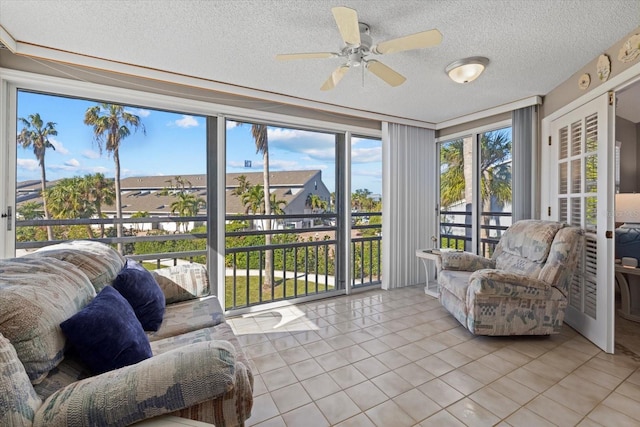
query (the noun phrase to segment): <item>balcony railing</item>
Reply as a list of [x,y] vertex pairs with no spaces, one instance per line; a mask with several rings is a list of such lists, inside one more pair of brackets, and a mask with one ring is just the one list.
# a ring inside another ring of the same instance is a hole
[[[472,239],[471,235],[472,231],[471,217],[472,213],[467,211],[440,211],[440,246],[446,248],[451,248],[463,250],[469,249]],[[495,225],[480,225],[481,235],[479,242],[479,254],[487,258],[491,256],[501,236],[511,223],[512,212],[481,212],[481,223],[483,218],[505,218],[505,224]],[[448,218],[461,216],[465,218],[464,222],[452,222],[447,220]]]
[[[270,302],[331,293],[342,288],[335,278],[337,262],[336,215],[330,214],[315,214],[273,215],[269,217],[262,215],[227,215],[226,245],[225,300],[227,309],[237,309]],[[98,235],[98,226],[114,227],[118,223],[122,224],[126,234],[121,237],[108,237],[91,239],[115,246],[120,244],[125,256],[143,263],[150,269],[190,262],[206,263],[206,232],[158,232],[163,226],[173,229],[184,223],[206,224],[206,216],[189,217],[154,217],[118,219],[16,220],[16,228],[49,226],[56,227],[82,226],[91,228]],[[351,253],[351,287],[356,288],[381,284],[381,224],[371,218],[380,218],[381,212],[369,213],[353,213]],[[16,241],[16,249],[28,251],[68,240],[62,238],[54,241]],[[265,260],[268,253],[272,254],[273,262],[269,280],[265,280]],[[272,231],[263,230],[262,224],[268,217],[272,221]],[[266,245],[264,241],[264,234],[272,235],[272,244]],[[229,225],[246,223],[240,230]],[[142,232],[135,228],[146,228]]]
[[[340,283],[336,279],[337,263],[336,214],[294,214],[290,215],[230,215],[226,217],[228,223],[233,221],[251,223],[249,228],[226,232],[227,241],[226,254],[227,273],[226,292],[228,309],[237,309],[275,301],[326,294],[341,289]],[[381,280],[381,224],[367,224],[371,217],[380,217],[381,213],[353,213],[351,248],[351,287],[356,288],[379,284]],[[271,274],[266,278],[265,266],[269,251],[273,260]],[[266,235],[272,235],[272,245],[265,245],[263,239],[258,240],[254,237]],[[271,219],[272,230],[263,230],[262,222]],[[241,238],[253,238],[253,244],[242,244]],[[287,228],[291,224],[295,224],[301,228]]]

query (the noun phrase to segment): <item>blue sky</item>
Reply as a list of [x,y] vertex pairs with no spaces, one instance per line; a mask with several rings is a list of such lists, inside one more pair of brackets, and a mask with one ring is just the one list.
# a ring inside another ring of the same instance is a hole
[[[206,153],[205,149],[206,127],[204,117],[194,116],[149,109],[130,107],[128,111],[139,116],[145,128],[145,134],[140,129],[122,142],[120,149],[121,177],[153,175],[169,176],[206,173]],[[84,112],[97,102],[24,92],[20,92],[18,98],[18,117],[27,118],[30,114],[39,113],[44,122],[54,122],[59,135],[49,138],[56,150],[47,150],[45,157],[46,174],[48,180],[100,172],[113,178],[114,162],[106,151],[101,154],[98,145],[94,140],[92,128],[83,123]],[[270,155],[270,171],[320,169],[326,186],[331,191],[335,191],[335,147],[333,134],[270,127],[268,131]],[[372,193],[381,193],[382,154],[380,140],[354,138],[352,145],[352,189],[368,188]],[[250,132],[251,126],[229,122],[227,126],[227,172],[249,172],[262,170],[262,155],[256,153],[254,142]],[[24,150],[20,145],[17,149],[17,181],[40,179],[39,168],[31,147]],[[245,160],[251,161],[251,168],[245,168]],[[23,127],[19,121],[17,131]]]

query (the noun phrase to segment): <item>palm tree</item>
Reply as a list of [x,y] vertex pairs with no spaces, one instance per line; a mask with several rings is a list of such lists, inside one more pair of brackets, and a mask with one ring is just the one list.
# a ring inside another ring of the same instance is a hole
[[17,208],[17,213],[25,220],[31,220],[43,218],[42,205],[37,202],[26,202],[21,204],[21,206]]
[[[52,122],[48,122],[45,124],[40,115],[36,113],[28,116],[28,118],[18,118],[19,122],[24,126],[17,137],[17,142],[24,148],[32,147],[35,156],[38,161],[40,167],[41,183],[41,193],[43,197],[43,204],[44,218],[48,220],[50,216],[48,209],[46,199],[44,195],[46,188],[45,153],[47,148],[56,149],[49,140],[49,136],[56,136],[58,132],[55,128],[56,123]],[[51,226],[46,227],[47,233],[47,237],[49,241],[53,240],[53,232]]]
[[[270,194],[269,169],[269,161],[268,138],[267,126],[263,124],[252,124],[251,128],[251,132],[255,142],[256,148],[256,153],[262,153],[263,157],[263,186],[265,194]],[[273,283],[271,279],[273,260],[273,251],[269,249],[265,251],[265,270],[263,290],[270,291]],[[264,215],[271,215],[271,197],[264,197]],[[270,247],[272,240],[271,233],[265,234],[265,245]],[[271,231],[271,221],[264,221],[266,231]]]
[[[47,202],[52,214],[55,219],[62,219],[91,218],[96,212],[95,206],[89,199],[87,193],[87,182],[82,178],[76,176],[71,178],[63,178],[54,186],[46,189],[44,198]],[[90,224],[86,224],[87,233],[89,238],[95,238]]]
[[232,194],[236,196],[240,197],[251,187],[251,183],[250,183],[245,175],[241,175],[237,177],[234,179],[238,182],[238,186],[234,188],[231,193]]
[[[104,147],[113,157],[115,166],[115,189],[116,211],[116,218],[122,218],[122,207],[120,181],[120,161],[119,150],[122,140],[131,134],[130,126],[135,132],[141,127],[143,134],[147,134],[139,116],[126,112],[124,107],[120,105],[103,103],[86,109],[84,120],[85,124],[93,127],[94,137],[98,145],[101,153]],[[116,235],[118,238],[122,237],[122,223],[116,224]],[[118,250],[122,253],[122,243],[118,242]]]
[[[149,212],[147,211],[138,211],[129,216],[132,218],[145,218],[149,217]],[[135,225],[135,229],[138,231],[141,231],[142,227],[140,223],[136,223]]]
[[286,206],[287,202],[284,200],[280,199],[276,199],[276,195],[275,193],[270,195],[270,202],[272,210],[272,213],[276,215],[283,215],[285,214],[284,207]]
[[[503,131],[483,133],[480,143],[480,195],[483,212],[491,211],[491,202],[502,205],[512,199],[511,180],[511,141],[507,132]],[[470,193],[471,183],[469,174],[471,159],[469,152],[469,143],[462,138],[443,145],[440,152],[442,169],[440,194],[441,204],[444,209],[464,201],[468,204],[471,199]],[[490,216],[483,216],[484,225],[489,225]]]
[[326,210],[327,206],[327,202],[321,199],[321,197],[316,194],[309,193],[306,199],[305,205],[310,208],[314,212],[316,212],[321,209],[322,211]]
[[[171,203],[171,213],[186,217],[195,216],[198,214],[200,208],[205,206],[205,200],[190,193],[183,191],[177,194],[178,200]],[[188,223],[184,223],[185,231],[186,233]]]
[[[100,173],[85,175],[84,179],[89,200],[94,204],[98,218],[103,218],[102,207],[104,205],[113,205],[115,197],[114,182],[111,180],[105,178],[104,174]],[[105,233],[104,224],[100,224],[100,237],[104,239]]]
[[264,202],[263,204],[264,195],[263,186],[260,184],[256,184],[258,185],[250,186],[241,196],[243,205],[245,206],[245,214],[251,212],[255,214],[263,213]]

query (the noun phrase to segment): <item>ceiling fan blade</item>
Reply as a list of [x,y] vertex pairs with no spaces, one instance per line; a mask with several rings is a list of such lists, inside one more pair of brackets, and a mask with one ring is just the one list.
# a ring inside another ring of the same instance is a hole
[[359,46],[361,43],[357,12],[353,9],[343,6],[338,7],[333,7],[332,12],[338,28],[345,43],[351,45]]
[[349,65],[343,65],[333,71],[331,75],[325,82],[321,87],[321,90],[326,91],[334,88],[340,81],[344,76],[349,69]]
[[440,44],[443,36],[437,29],[434,29],[382,42],[372,48],[372,52],[379,54],[385,54],[409,50],[427,48]]
[[378,61],[373,60],[369,60],[366,65],[367,69],[375,75],[386,82],[388,84],[394,87],[398,86],[402,84],[406,81],[406,78],[389,67]]
[[301,59],[315,59],[328,58],[337,56],[337,53],[327,52],[312,52],[308,53],[302,53],[280,54],[276,54],[276,59],[281,61]]

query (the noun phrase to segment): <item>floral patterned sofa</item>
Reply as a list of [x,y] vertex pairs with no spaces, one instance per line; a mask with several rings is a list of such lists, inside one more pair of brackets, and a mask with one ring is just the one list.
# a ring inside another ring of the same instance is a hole
[[546,335],[559,333],[563,323],[570,284],[581,253],[583,235],[581,229],[556,222],[537,220],[523,220],[515,223],[507,229],[496,247],[491,260],[466,252],[442,252],[439,272],[440,302],[455,318],[471,332],[478,335]]
[[[209,284],[205,268],[197,263],[143,272],[151,276],[161,303],[162,316],[153,331],[145,332],[133,302],[130,307],[115,286],[129,267],[142,268],[102,243],[83,241],[73,241],[47,247],[23,257],[0,260],[0,422],[4,426],[123,426],[166,413],[224,426],[242,425],[251,414],[253,378],[248,362],[236,337],[227,323],[217,298],[209,295]],[[120,368],[95,370],[88,368],[86,356],[71,338],[71,329],[62,328],[73,319],[84,320],[100,309],[108,313],[112,306],[96,304],[107,296],[125,311],[115,317],[95,318],[78,325],[81,339],[102,346],[106,352],[119,345],[97,340],[104,330],[116,328],[116,335],[126,336],[132,328],[138,341],[129,341],[106,362],[135,355],[134,363],[129,359]],[[132,347],[141,347],[143,355],[139,357]],[[133,320],[122,320],[133,315]]]

